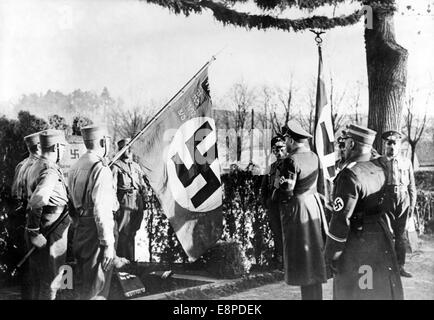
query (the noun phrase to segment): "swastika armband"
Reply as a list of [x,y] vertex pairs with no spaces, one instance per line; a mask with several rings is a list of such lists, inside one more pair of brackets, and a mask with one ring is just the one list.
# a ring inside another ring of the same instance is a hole
[[336,213],[337,212],[341,211],[344,207],[344,202],[342,198],[340,197],[338,197],[334,200],[333,205],[333,209]]

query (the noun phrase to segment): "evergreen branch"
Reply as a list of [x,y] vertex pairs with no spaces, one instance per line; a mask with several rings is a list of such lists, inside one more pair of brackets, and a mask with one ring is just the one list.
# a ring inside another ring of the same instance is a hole
[[354,24],[358,22],[363,14],[362,10],[357,10],[351,14],[344,16],[330,18],[325,16],[314,16],[305,18],[295,19],[279,18],[269,15],[258,15],[241,12],[230,8],[223,3],[219,3],[209,0],[192,1],[184,0],[140,0],[145,1],[165,7],[177,14],[182,13],[187,16],[191,13],[201,13],[204,8],[211,10],[215,19],[225,25],[230,24],[241,27],[263,29],[269,29],[271,28],[288,31],[294,30],[295,32],[307,29],[330,29],[339,26],[345,26]]

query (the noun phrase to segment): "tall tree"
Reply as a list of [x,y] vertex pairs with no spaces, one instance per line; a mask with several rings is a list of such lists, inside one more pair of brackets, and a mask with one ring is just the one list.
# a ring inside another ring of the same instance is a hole
[[94,122],[90,119],[86,117],[79,115],[74,117],[72,127],[72,134],[74,135],[81,136],[81,128],[88,125],[92,125],[93,123]]
[[333,75],[330,78],[330,94],[329,96],[332,115],[333,132],[335,133],[340,130],[346,120],[348,116],[348,110],[343,110],[348,108],[348,106],[342,107],[342,103],[346,95],[346,88],[340,92],[337,91],[334,82]]
[[60,130],[64,130],[66,135],[69,135],[71,130],[71,128],[67,123],[65,118],[56,114],[49,116],[48,120],[50,128],[53,129]]
[[[329,29],[339,26],[346,26],[356,24],[365,13],[365,33],[366,53],[369,88],[369,107],[368,126],[378,131],[375,147],[380,151],[382,147],[379,137],[384,130],[399,128],[407,76],[407,50],[396,43],[393,22],[393,17],[396,10],[396,0],[353,0],[255,0],[256,7],[264,14],[252,14],[238,10],[241,4],[247,2],[246,0],[229,0],[223,1],[201,0],[196,1],[184,0],[142,0],[165,7],[178,14],[200,13],[205,10],[210,10],[216,20],[223,23],[247,28],[266,29],[273,28],[288,31],[300,31],[308,29]],[[316,15],[302,18],[292,19],[278,17],[279,13],[283,13],[286,9],[298,9],[310,13],[318,8],[329,6],[335,9],[339,4],[359,2],[361,6],[349,14],[337,17],[321,16]]]
[[[411,160],[414,167],[415,154],[416,152],[416,147],[421,138],[426,126],[427,120],[427,109],[425,109],[425,112],[422,118],[418,117],[416,113],[415,98],[414,93],[410,92],[405,102],[406,106],[406,112],[404,116],[404,124],[408,142],[411,148]],[[426,106],[430,101],[430,93],[427,99]]]
[[232,104],[235,108],[236,115],[235,116],[236,147],[237,149],[236,156],[237,154],[237,161],[240,161],[241,159],[242,150],[245,132],[245,129],[247,125],[247,120],[249,113],[252,108],[256,98],[254,91],[241,81],[242,82],[235,83],[233,87],[230,90],[229,94],[229,98]]
[[378,130],[374,146],[378,152],[382,152],[382,146],[381,136],[382,132],[389,130],[400,130],[400,125],[407,80],[407,66],[408,54],[407,50],[398,44],[395,39],[394,21],[393,18],[396,9],[394,0],[384,1],[380,4],[374,1],[366,1],[373,9],[373,29],[365,28],[366,55],[368,75],[369,101],[368,127]]

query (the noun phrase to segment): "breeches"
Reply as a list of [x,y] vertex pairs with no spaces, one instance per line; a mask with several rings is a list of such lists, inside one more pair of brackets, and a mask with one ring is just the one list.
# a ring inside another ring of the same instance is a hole
[[[89,217],[83,217],[79,219],[75,232],[73,245],[74,255],[77,260],[76,276],[78,284],[80,296],[80,299],[86,300],[103,298],[104,299],[108,298],[113,268],[112,267],[105,272],[102,267],[103,257],[103,247],[100,245],[98,237],[96,224],[93,216]],[[116,230],[114,230],[115,234],[115,240],[116,238]]]
[[[67,218],[60,223],[60,224],[47,238],[47,243],[45,247],[40,249],[36,249],[29,259],[29,276],[32,286],[31,299],[55,300],[57,291],[62,288],[63,274],[61,267],[65,265],[66,261],[67,241],[67,234],[71,219]],[[44,233],[58,218],[61,214],[45,214],[41,220],[41,233]],[[29,250],[31,246],[27,233],[26,238]]]
[[130,194],[124,193],[125,194],[120,194],[119,199],[120,208],[116,216],[116,220],[118,225],[119,235],[119,243],[117,249],[118,256],[126,258],[133,261],[135,260],[135,236],[141,225],[144,215],[143,200],[141,195],[137,193]]

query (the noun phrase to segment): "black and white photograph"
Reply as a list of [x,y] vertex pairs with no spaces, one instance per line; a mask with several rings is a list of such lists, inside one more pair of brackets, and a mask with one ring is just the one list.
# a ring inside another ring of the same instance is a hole
[[145,304],[167,301],[152,308],[164,318],[268,318],[273,310],[269,302],[281,307],[293,300],[434,300],[434,0],[0,0],[0,300],[142,300]]

